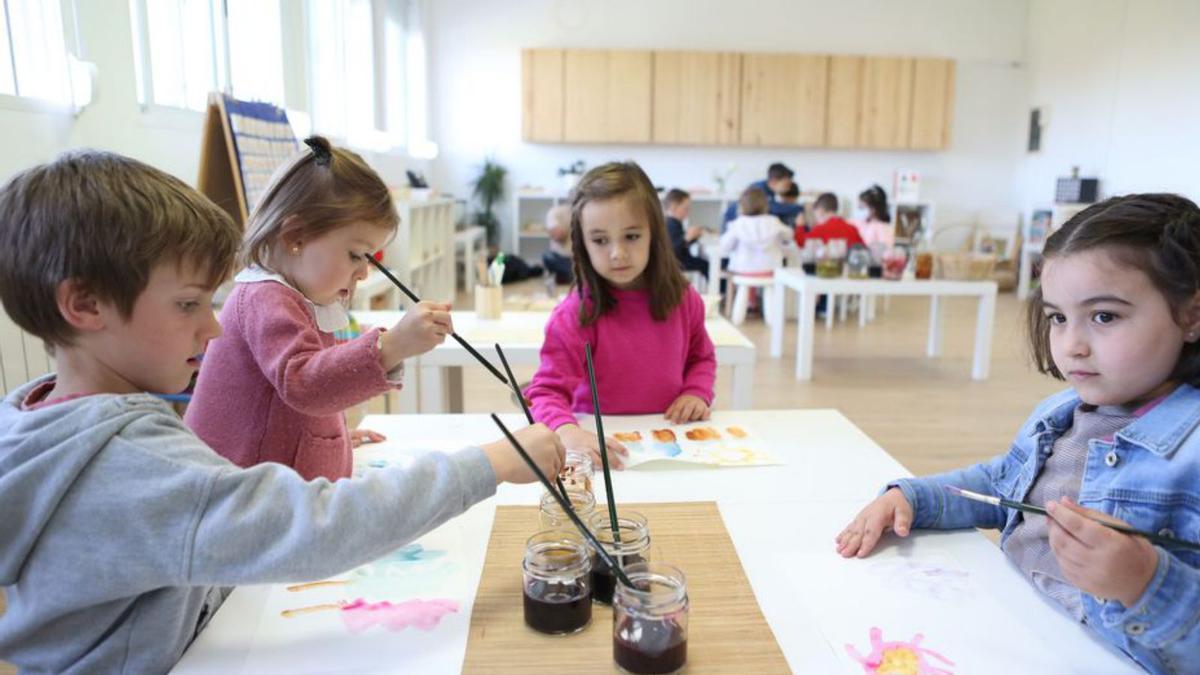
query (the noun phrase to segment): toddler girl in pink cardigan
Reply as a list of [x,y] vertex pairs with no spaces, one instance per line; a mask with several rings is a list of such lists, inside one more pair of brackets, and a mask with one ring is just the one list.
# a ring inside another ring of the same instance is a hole
[[434,348],[453,330],[448,305],[423,302],[410,309],[392,330],[373,329],[348,342],[336,344],[332,332],[348,325],[347,305],[357,283],[367,277],[370,267],[365,257],[382,248],[395,231],[399,220],[385,183],[357,154],[331,146],[324,137],[307,138],[308,148],[277,170],[247,224],[242,255],[246,268],[234,278],[237,283],[219,315],[224,335],[210,343],[184,421],[213,449],[242,467],[273,461],[291,466],[307,479],[322,477],[334,480],[352,475],[351,445],[383,438],[374,432],[348,433],[343,413],[348,408],[399,386],[403,360]]
[[[697,292],[689,286],[674,255],[659,201],[650,181],[637,164],[628,162],[598,166],[583,177],[573,193],[571,208],[571,234],[574,257],[575,289],[552,312],[541,353],[540,366],[526,392],[536,420],[557,431],[568,450],[587,452],[598,462],[598,437],[577,425],[574,413],[593,411],[586,369],[584,343],[591,345],[603,414],[664,414],[673,424],[709,418],[716,368],[715,350],[705,328],[705,305]],[[618,467],[626,449],[618,441],[606,438],[606,446],[617,453],[609,459]]]

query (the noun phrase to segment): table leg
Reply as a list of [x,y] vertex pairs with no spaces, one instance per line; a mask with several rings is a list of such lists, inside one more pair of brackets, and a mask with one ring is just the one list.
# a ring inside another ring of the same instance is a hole
[[721,258],[719,255],[710,255],[708,258],[708,282],[707,294],[715,296],[720,294],[720,280],[721,268],[720,270]]
[[940,355],[942,351],[942,339],[940,315],[940,301],[938,295],[930,295],[930,308],[929,329],[927,347],[927,357],[935,357]]
[[865,294],[860,294],[859,299],[858,316],[860,329],[861,328],[866,326],[868,315],[868,296]]
[[829,293],[826,296],[825,326],[827,330],[832,329],[834,316],[836,311],[837,295]]
[[847,319],[849,302],[851,296],[847,294],[840,296],[842,302],[840,303],[838,321],[843,324]]
[[446,412],[446,405],[443,382],[444,378],[444,367],[433,365],[420,365],[419,370],[419,392],[420,402],[419,411],[423,414],[438,414]]
[[736,410],[748,410],[753,408],[753,393],[755,370],[755,365],[752,361],[748,363],[737,363],[732,366],[733,376],[732,407]]
[[774,291],[771,300],[776,321],[771,325],[770,356],[774,358],[780,358],[782,354],[784,331],[786,320],[784,313],[785,300],[788,288],[777,278],[774,284]]
[[[797,380],[812,380],[812,368],[816,302],[817,294],[810,290],[799,290],[800,296],[798,326],[796,376]],[[827,304],[827,318],[832,315],[833,308]],[[833,295],[827,296],[832,299]]]
[[994,320],[996,296],[995,287],[987,294],[980,296],[977,313],[977,321],[972,372],[972,378],[976,380],[983,380],[989,378],[991,349],[994,327]]

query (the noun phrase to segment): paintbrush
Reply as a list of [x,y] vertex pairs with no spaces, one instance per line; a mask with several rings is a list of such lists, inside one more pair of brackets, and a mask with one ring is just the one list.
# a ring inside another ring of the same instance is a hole
[[[1143,531],[1124,524],[1101,519],[1096,517],[1084,514],[1084,516],[1111,529],[1127,534],[1142,537],[1153,543],[1167,547],[1182,548],[1191,550],[1200,551],[1200,543],[1193,542],[1166,535]],[[986,495],[959,488],[954,486],[944,486],[945,490],[953,495],[996,506],[1000,506],[1026,512],[1051,517],[1046,509],[1042,507],[997,496]]]
[[[528,424],[533,425],[535,421],[533,416],[501,347],[498,343],[494,343],[494,347],[503,366],[508,379],[511,383],[512,389],[520,404],[526,417]],[[568,497],[567,491],[561,480],[561,476],[555,476],[555,482],[564,497]]]
[[619,527],[612,486],[611,475],[606,446],[606,442],[601,417],[601,411],[590,344],[585,341],[585,355],[595,419],[603,474],[605,481],[605,489],[610,522],[614,543],[620,543]]
[[[510,382],[489,362],[466,341],[455,332],[451,332],[450,336],[454,339],[498,379],[507,386]],[[409,298],[416,304],[422,301],[372,255],[363,256],[367,260]],[[356,254],[351,255],[356,258]]]
[[559,504],[563,511],[571,520],[574,525],[593,547],[598,555],[620,581],[630,588],[635,587],[614,558],[607,551],[595,536],[572,509],[568,500],[554,489],[550,481],[495,413],[490,416],[516,451]]

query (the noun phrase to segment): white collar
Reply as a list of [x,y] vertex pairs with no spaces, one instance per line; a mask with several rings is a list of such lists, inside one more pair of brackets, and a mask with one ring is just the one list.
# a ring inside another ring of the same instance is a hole
[[346,306],[337,301],[323,305],[318,305],[293,286],[281,275],[252,264],[238,273],[233,280],[237,283],[256,283],[268,281],[278,283],[299,292],[309,306],[320,330],[324,332],[331,333],[345,328],[349,325],[350,317]]

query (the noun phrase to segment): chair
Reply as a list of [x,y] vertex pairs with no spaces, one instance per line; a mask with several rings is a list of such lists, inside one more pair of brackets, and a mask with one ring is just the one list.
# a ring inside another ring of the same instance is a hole
[[733,274],[730,279],[732,293],[734,297],[731,318],[735,325],[740,325],[744,323],[749,303],[750,289],[755,288],[763,289],[762,305],[764,309],[764,319],[768,325],[774,325],[773,300],[775,290],[773,276],[752,276]]

